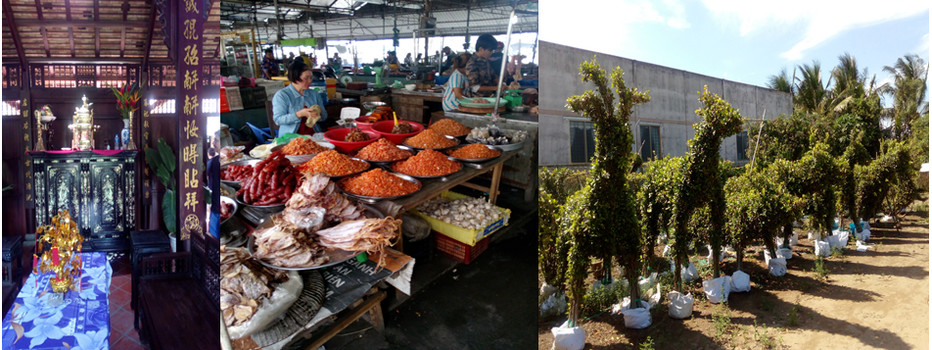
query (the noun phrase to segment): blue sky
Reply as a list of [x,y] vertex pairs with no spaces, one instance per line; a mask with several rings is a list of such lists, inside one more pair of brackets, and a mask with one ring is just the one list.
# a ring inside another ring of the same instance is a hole
[[777,73],[785,66],[791,75],[795,66],[820,61],[823,73],[823,82],[827,81],[829,72],[838,62],[838,56],[848,51],[855,57],[860,68],[868,68],[868,77],[876,74],[879,82],[892,81],[888,74],[882,71],[883,66],[895,64],[897,58],[909,53],[918,54],[929,63],[929,1],[887,1],[858,4],[848,1],[824,1],[810,0],[768,1],[714,0],[688,1],[674,0],[648,1],[540,0],[540,40],[548,41],[750,84],[764,86],[770,76]]

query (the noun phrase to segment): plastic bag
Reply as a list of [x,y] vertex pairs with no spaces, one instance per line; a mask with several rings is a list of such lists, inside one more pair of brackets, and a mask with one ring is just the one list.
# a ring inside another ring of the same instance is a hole
[[656,291],[648,297],[648,303],[650,308],[654,307],[660,303],[662,286],[659,282],[655,289]]
[[727,301],[731,288],[731,276],[723,276],[718,278],[703,281],[703,288],[708,300],[715,304]]
[[849,234],[847,231],[834,231],[832,236],[826,237],[826,241],[829,245],[830,250],[833,251],[840,250],[847,245],[848,238]]
[[694,299],[690,292],[684,295],[676,291],[672,291],[667,294],[670,303],[668,313],[671,318],[678,319],[682,319],[689,318],[693,310]]
[[768,268],[771,275],[778,277],[785,275],[787,271],[786,264],[786,260],[783,258],[773,258],[768,261]]
[[539,294],[539,299],[542,301],[546,300],[552,295],[558,291],[558,289],[554,286],[549,285],[545,282],[541,287]]
[[585,346],[586,332],[580,327],[567,327],[568,321],[559,327],[554,327],[551,331],[554,336],[553,350],[582,350]]
[[731,292],[749,292],[751,288],[750,281],[750,276],[746,273],[742,271],[738,270],[733,273],[731,277]]
[[626,328],[639,329],[644,329],[651,325],[650,305],[647,301],[641,300],[639,304],[642,307],[636,308],[630,308],[630,299],[625,297],[620,312],[624,315],[625,325]]
[[641,277],[639,280],[639,287],[642,293],[648,292],[657,282],[657,273],[653,272],[647,278]]
[[823,257],[827,257],[831,255],[831,251],[829,243],[824,241],[815,241],[814,243],[815,255]]
[[540,308],[540,317],[543,318],[565,314],[567,309],[567,304],[566,299],[563,293],[558,291],[550,295],[542,304]]
[[781,248],[777,250],[777,257],[784,258],[782,259],[788,260],[792,259],[792,249],[788,248]]
[[297,271],[290,271],[288,275],[289,279],[276,287],[271,297],[265,300],[261,300],[258,308],[250,319],[240,325],[227,327],[228,333],[231,339],[236,339],[251,335],[266,328],[269,324],[278,319],[280,315],[286,312],[299,297],[303,288],[303,283],[301,277]]

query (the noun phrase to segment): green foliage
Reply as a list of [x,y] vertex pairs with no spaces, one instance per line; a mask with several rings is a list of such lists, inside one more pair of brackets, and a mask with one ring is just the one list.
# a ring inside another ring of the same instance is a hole
[[655,349],[655,345],[653,340],[651,336],[648,336],[645,341],[639,344],[638,349],[641,350],[653,350]]
[[539,225],[538,251],[539,259],[539,269],[546,283],[554,286],[559,289],[563,289],[563,276],[565,276],[567,263],[565,254],[568,247],[564,244],[559,244],[565,240],[561,236],[563,231],[561,228],[557,218],[560,213],[560,206],[554,198],[542,188],[539,194],[538,201]]
[[[608,80],[604,72],[594,59],[580,64],[581,79],[585,83],[593,83],[597,88],[567,99],[567,106],[571,111],[589,118],[593,121],[596,142],[591,174],[587,183],[588,191],[584,191],[586,210],[590,215],[588,231],[594,243],[585,246],[580,255],[599,257],[609,264],[612,257],[617,257],[620,265],[625,268],[625,276],[629,283],[632,299],[638,299],[637,283],[642,245],[634,189],[630,188],[626,174],[632,169],[632,157],[630,152],[617,152],[631,149],[633,141],[629,120],[635,106],[650,101],[648,94],[626,86],[621,68],[616,67]],[[619,96],[615,105],[615,94]]]
[[799,317],[799,310],[800,308],[798,304],[792,306],[788,314],[787,321],[787,325],[791,327],[794,327],[798,325]]
[[814,261],[814,266],[812,271],[820,278],[823,279],[827,278],[829,272],[825,265],[824,260],[820,255]]
[[893,96],[893,135],[896,140],[907,140],[913,132],[911,128],[912,122],[923,114],[927,114],[929,109],[928,101],[925,100],[927,90],[928,66],[920,56],[912,54],[898,59],[894,66],[885,66],[884,71],[894,75],[894,86],[887,89]]
[[[765,166],[777,159],[798,160],[810,148],[809,139],[809,134],[811,119],[803,113],[794,113],[788,116],[783,115],[765,122],[762,131],[760,127],[760,122],[750,123],[748,127],[749,137],[749,143],[748,148],[751,153],[756,149],[755,165]],[[757,136],[760,130],[760,137]]]
[[725,210],[724,182],[720,176],[719,148],[723,139],[741,131],[744,119],[739,112],[718,96],[709,92],[707,85],[699,98],[702,107],[695,112],[700,118],[700,122],[694,125],[696,136],[688,142],[689,150],[686,155],[684,175],[676,200],[674,253],[676,266],[675,271],[678,289],[683,290],[679,278],[681,266],[686,260],[688,240],[687,225],[694,210],[707,203],[709,207],[710,229],[708,237],[713,250],[713,276],[718,277],[718,258],[720,253]]
[[914,162],[914,169],[918,170],[922,163],[926,163],[929,162],[929,113],[926,113],[912,121],[911,128],[912,132],[909,143],[910,152],[913,156]]
[[592,316],[602,311],[607,309],[620,300],[627,296],[627,290],[623,287],[621,282],[617,282],[610,285],[592,289],[589,290],[584,297],[581,308],[582,315]]
[[846,211],[848,216],[856,225],[857,232],[861,232],[860,218],[857,214],[856,197],[857,182],[855,176],[856,166],[865,164],[871,161],[866,149],[861,142],[865,133],[861,131],[856,132],[852,131],[857,135],[851,139],[841,159],[840,174],[844,181],[839,184],[841,188],[840,205]]
[[806,203],[805,213],[813,217],[811,223],[812,227],[822,233],[831,232],[836,202],[835,185],[842,180],[840,170],[843,166],[842,162],[831,155],[827,144],[818,141],[797,163],[795,170],[784,164],[778,169],[774,167],[775,174],[787,179],[787,186],[791,193],[804,199]]
[[682,182],[683,166],[685,158],[681,157],[665,157],[645,163],[642,171],[639,175],[640,182],[637,194],[638,204],[645,244],[644,251],[645,261],[649,261],[654,255],[655,242],[661,232],[668,232],[675,209],[675,204],[678,188]]
[[721,339],[725,334],[727,332],[732,328],[730,307],[729,309],[726,301],[715,306],[712,315],[713,320],[714,338],[717,340]]
[[565,287],[570,300],[569,315],[570,320],[574,322],[579,320],[580,308],[585,292],[584,281],[588,274],[590,252],[592,251],[590,233],[590,214],[587,201],[590,190],[588,185],[569,197],[566,204],[562,208],[558,221],[563,232],[557,245],[567,245],[567,262],[565,276]]
[[800,76],[796,78],[796,83],[795,87],[797,92],[794,101],[795,109],[807,112],[818,112],[823,106],[823,101],[828,94],[827,85],[822,83],[820,65],[818,61],[814,61],[812,65],[806,64],[798,66]]
[[[882,210],[883,202],[886,198],[892,186],[911,186],[913,172],[909,150],[905,142],[893,141],[885,141],[881,148],[881,155],[865,166],[858,166],[854,169],[858,185],[856,195],[858,212],[861,218],[869,219]],[[901,193],[901,197],[907,197],[913,199],[901,198],[897,202],[907,205],[915,198],[913,193]],[[903,189],[908,191],[908,187]]]
[[780,226],[797,218],[801,215],[804,204],[802,199],[793,195],[788,191],[784,181],[776,176],[783,171],[782,166],[773,166],[761,171],[747,171],[743,174],[729,179],[725,187],[727,207],[726,211],[727,223],[726,227],[730,239],[736,250],[741,251],[753,241],[760,240],[766,245],[772,256],[776,256],[774,244],[774,239],[780,231]]
[[163,220],[167,230],[170,232],[176,232],[176,228],[177,216],[175,176],[176,158],[174,152],[166,142],[164,138],[159,138],[156,149],[147,147],[145,150],[146,162],[150,169],[156,176],[166,189],[161,205]]

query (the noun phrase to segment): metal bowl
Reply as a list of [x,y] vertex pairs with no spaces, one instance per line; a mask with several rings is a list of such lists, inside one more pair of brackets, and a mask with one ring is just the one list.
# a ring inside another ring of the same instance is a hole
[[[232,165],[244,165],[253,166],[263,160],[257,159],[249,159],[251,160],[246,160],[229,163],[221,166],[221,173],[228,167]],[[221,180],[222,183],[237,188],[235,189],[240,189],[242,186],[241,181],[233,181]]]
[[241,212],[243,217],[255,225],[259,224],[269,216],[276,213],[283,211],[286,205],[285,203],[265,206],[259,206],[247,204],[240,199],[238,195],[235,199],[242,209]]
[[483,144],[489,146],[493,146],[498,148],[503,151],[510,151],[519,150],[523,148],[526,141],[527,140],[516,143],[500,145],[490,145],[480,142],[478,142],[467,140],[468,143],[478,143]]
[[[410,193],[398,196],[382,197],[364,196],[351,193],[343,189],[342,180],[337,182],[337,187],[341,192],[350,197],[365,203],[375,204],[380,201],[387,200],[392,200],[408,196],[413,194],[420,190],[423,187],[421,182],[412,176],[396,173],[391,173],[391,174],[409,182],[413,183],[417,185],[417,189]],[[350,178],[348,177],[343,179],[344,180]]]
[[384,102],[378,101],[365,101],[367,102],[362,102],[362,106],[371,113],[376,107],[383,106],[387,106],[388,104]]
[[[432,150],[438,151],[442,151],[450,149],[458,146],[462,143],[461,142],[458,138],[452,136],[446,135],[442,135],[449,139],[454,140],[456,143],[453,145],[448,147],[440,148],[436,148]],[[402,144],[406,146],[419,151],[421,150],[425,150],[427,148],[422,148],[410,145],[406,143],[407,139],[404,140],[406,141],[402,143]]]
[[224,220],[221,220],[221,225],[225,224],[228,221],[234,216],[235,216],[239,208],[238,204],[233,198],[225,196],[220,196],[221,202],[222,203],[229,203],[233,205],[231,216]]
[[487,158],[480,159],[460,158],[451,155],[449,154],[457,149],[467,146],[463,145],[462,147],[458,147],[454,149],[449,150],[446,152],[450,158],[461,162],[468,163],[480,163],[492,160],[497,158],[501,156],[504,151],[497,146],[487,145],[483,145],[492,150],[500,152],[499,155]]

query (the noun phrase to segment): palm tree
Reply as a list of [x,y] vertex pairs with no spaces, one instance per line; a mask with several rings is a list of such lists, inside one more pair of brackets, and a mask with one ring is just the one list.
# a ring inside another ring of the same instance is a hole
[[910,133],[910,124],[922,114],[928,113],[929,106],[926,97],[926,85],[929,67],[918,55],[913,54],[898,58],[894,66],[884,66],[884,71],[894,75],[894,86],[884,85],[884,92],[893,95],[894,101],[893,113],[894,117],[894,136],[898,139],[906,139]]
[[793,86],[791,82],[791,79],[787,73],[787,69],[784,66],[781,70],[779,74],[770,76],[768,81],[767,86],[772,89],[788,93],[793,94],[794,92]]
[[839,64],[833,69],[832,74],[835,84],[833,91],[837,97],[861,97],[865,95],[864,87],[867,75],[867,71],[866,67],[863,71],[858,71],[857,63],[854,57],[848,53],[839,56]]
[[801,77],[795,78],[796,82],[795,88],[796,92],[795,107],[805,112],[814,113],[821,112],[825,106],[824,102],[828,94],[828,83],[823,85],[821,78],[821,73],[819,61],[814,61],[812,65],[804,64],[798,67],[801,72]]

